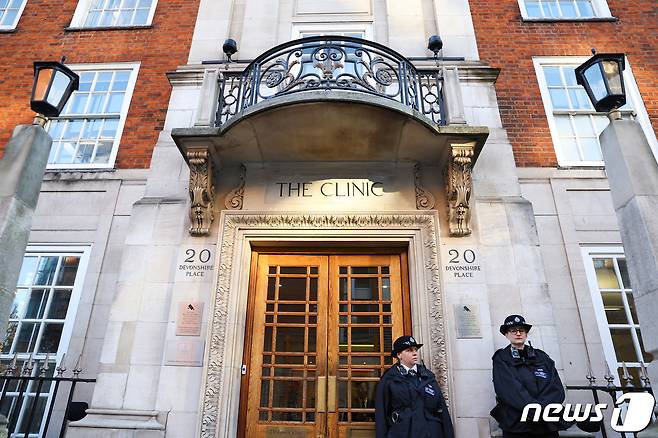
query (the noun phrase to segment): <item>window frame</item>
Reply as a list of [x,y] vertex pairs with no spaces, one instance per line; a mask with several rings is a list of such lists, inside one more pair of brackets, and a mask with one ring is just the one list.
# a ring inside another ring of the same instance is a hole
[[[535,69],[535,73],[548,123],[552,141],[559,167],[604,167],[604,161],[564,160],[559,138],[559,134],[547,82],[544,73],[544,66],[550,65],[563,66],[573,65],[575,67],[586,61],[590,57],[574,56],[533,56],[532,60]],[[627,102],[636,121],[640,123],[654,156],[658,160],[658,142],[645,107],[631,67],[627,58],[624,73],[624,80],[626,92]],[[591,111],[573,110],[555,110],[570,114],[607,115],[604,113],[597,113],[592,109]]]
[[533,17],[529,16],[526,7],[526,0],[518,0],[519,7],[523,20],[528,21],[587,21],[603,19],[612,19],[613,17],[608,5],[607,0],[591,0],[591,3],[594,14],[592,17],[555,17],[551,16]]
[[337,23],[315,22],[303,22],[293,23],[291,36],[293,40],[302,38],[302,35],[309,33],[323,35],[335,35],[341,33],[352,33],[363,32],[363,39],[372,41],[373,37],[373,25],[371,21],[355,21],[336,24]]
[[[49,362],[51,367],[59,365],[67,352],[71,341],[78,311],[80,305],[82,293],[87,276],[90,261],[91,245],[75,245],[57,244],[55,245],[28,245],[23,258],[31,255],[40,256],[55,256],[59,257],[72,256],[78,256],[80,259],[73,284],[71,288],[71,293],[57,351],[54,358],[50,357]],[[21,361],[31,357],[37,362],[42,363],[47,354],[34,351],[19,353]],[[50,405],[56,401],[51,397],[55,386],[51,386],[50,392],[46,393],[47,397],[44,412],[48,412]],[[0,353],[1,360],[11,360],[14,356],[10,353]],[[43,432],[46,418],[43,417],[39,429],[39,437]],[[17,424],[21,424],[24,413],[23,406],[18,418]],[[66,366],[70,369],[73,358],[69,356]],[[48,318],[39,318],[44,321]],[[13,339],[12,345],[17,341]],[[54,287],[51,283],[49,287]]]
[[[11,25],[0,25],[0,32],[7,31],[12,31],[16,29],[18,22],[19,22],[25,7],[27,3],[27,0],[22,0],[21,6],[18,8],[18,12],[14,21]],[[4,15],[4,12],[3,14],[0,15]]]
[[[111,152],[107,163],[48,163],[46,170],[51,171],[81,170],[90,169],[113,169],[114,167],[131,102],[138,76],[141,62],[128,62],[126,63],[109,63],[87,64],[67,64],[67,67],[76,72],[110,70],[131,70],[131,74],[127,85],[121,110],[119,114],[117,129]],[[51,120],[64,120],[72,118],[65,115],[61,115],[58,117],[51,118]],[[87,119],[86,117],[76,116],[77,119]]]
[[[635,328],[631,332],[631,336],[633,340],[633,346],[637,353],[640,343],[636,330],[642,330],[639,320],[637,324],[610,324],[608,322],[601,294],[601,289],[599,289],[593,260],[596,258],[626,258],[623,247],[621,246],[606,246],[604,247],[581,247],[581,251],[585,268],[586,277],[592,299],[593,308],[602,344],[605,359],[611,374],[613,375],[615,384],[621,386],[619,375],[618,376],[622,361],[617,360],[615,349],[610,330],[616,328]],[[640,362],[629,362],[625,364],[629,370],[632,368],[639,368]],[[621,294],[625,294],[633,290],[620,285]],[[616,274],[619,275],[616,269]]]
[[152,0],[151,9],[146,23],[142,24],[119,25],[101,26],[85,26],[84,24],[91,6],[92,0],[79,0],[75,10],[69,27],[74,29],[95,30],[102,30],[118,28],[122,29],[131,28],[136,28],[151,27],[157,6],[158,0]]

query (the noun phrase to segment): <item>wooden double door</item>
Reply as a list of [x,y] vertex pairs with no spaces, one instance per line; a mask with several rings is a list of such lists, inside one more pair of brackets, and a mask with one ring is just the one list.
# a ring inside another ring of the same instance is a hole
[[251,292],[245,346],[246,373],[243,377],[241,403],[240,436],[276,438],[374,437],[375,388],[380,376],[392,363],[390,352],[392,341],[410,326],[408,314],[406,276],[402,269],[406,260],[402,254],[356,255],[274,255],[260,254],[253,257]]

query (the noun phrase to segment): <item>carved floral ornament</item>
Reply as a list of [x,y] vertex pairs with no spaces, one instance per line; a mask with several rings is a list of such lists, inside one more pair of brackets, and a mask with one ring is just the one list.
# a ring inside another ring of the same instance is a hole
[[253,215],[230,213],[225,214],[221,234],[218,275],[208,343],[208,360],[204,382],[201,421],[201,438],[218,438],[219,416],[220,412],[227,412],[229,402],[224,396],[224,378],[231,370],[224,370],[231,365],[225,362],[225,350],[231,341],[227,339],[230,293],[237,293],[231,289],[231,280],[234,274],[233,269],[239,269],[239,264],[235,258],[236,248],[243,244],[239,233],[244,230],[271,229],[289,230],[294,232],[312,229],[378,230],[382,229],[397,230],[417,229],[420,233],[418,245],[422,252],[422,258],[417,266],[424,271],[424,292],[428,305],[425,319],[428,323],[429,343],[432,368],[436,373],[444,394],[448,394],[446,339],[445,334],[443,307],[443,299],[440,286],[440,271],[438,255],[437,226],[434,213],[421,213],[417,214],[329,215],[325,214],[291,215]]

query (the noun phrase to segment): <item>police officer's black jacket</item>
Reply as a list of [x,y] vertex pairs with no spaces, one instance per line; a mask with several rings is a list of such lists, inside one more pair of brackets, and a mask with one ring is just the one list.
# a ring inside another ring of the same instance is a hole
[[449,413],[434,374],[425,367],[418,364],[416,377],[409,374],[403,375],[401,365],[393,365],[382,377],[377,387],[376,402],[376,438],[454,438],[454,432]]
[[534,433],[539,434],[552,432],[568,428],[568,424],[561,423],[532,422],[533,415],[529,415],[525,423],[520,422],[523,409],[528,403],[538,403],[543,407],[551,403],[562,403],[565,398],[565,392],[553,361],[544,351],[527,346],[517,355],[513,355],[511,345],[497,351],[493,356],[493,380],[497,401],[496,407],[491,411],[491,415],[497,420],[502,430],[517,433]]

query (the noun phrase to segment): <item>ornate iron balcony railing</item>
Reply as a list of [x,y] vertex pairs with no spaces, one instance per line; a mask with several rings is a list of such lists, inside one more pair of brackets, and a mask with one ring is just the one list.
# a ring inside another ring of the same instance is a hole
[[440,70],[419,71],[405,57],[380,44],[359,38],[335,36],[319,36],[294,40],[272,48],[251,62],[242,73],[225,71],[220,78],[219,99],[215,123],[219,127],[246,109],[268,99],[280,96],[316,90],[343,90],[365,93],[393,100],[421,113],[438,125],[445,124],[443,113],[442,80]]

